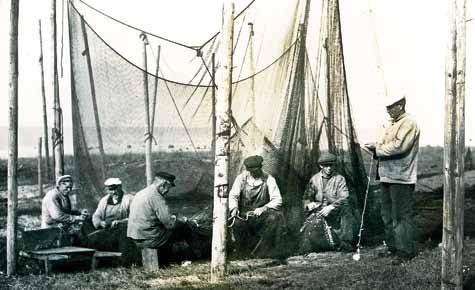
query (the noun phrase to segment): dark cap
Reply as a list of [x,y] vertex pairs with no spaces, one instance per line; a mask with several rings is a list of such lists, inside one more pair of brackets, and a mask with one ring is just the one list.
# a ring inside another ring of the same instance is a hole
[[244,165],[246,166],[246,169],[250,170],[260,168],[262,167],[263,157],[262,157],[258,155],[248,156],[244,161]]
[[331,153],[330,153],[325,152],[321,154],[318,160],[318,163],[321,164],[331,164],[336,163],[336,159],[337,160],[335,155]]
[[173,186],[175,186],[175,184],[174,182],[176,178],[175,175],[165,172],[160,171],[155,174],[156,177],[159,177],[163,179],[168,181]]

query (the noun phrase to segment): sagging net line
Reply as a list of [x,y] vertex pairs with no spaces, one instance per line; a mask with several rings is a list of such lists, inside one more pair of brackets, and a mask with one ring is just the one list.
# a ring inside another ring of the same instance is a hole
[[[98,184],[93,188],[97,192],[100,188],[101,180],[97,177],[93,177],[94,168],[97,172],[98,139],[96,126],[97,122],[92,104],[90,89],[91,85],[86,77],[88,69],[81,59],[85,51],[95,56],[91,69],[94,76],[94,88],[96,93],[104,150],[107,154],[108,159],[106,169],[119,165],[116,161],[120,155],[136,152],[142,151],[136,140],[142,141],[143,130],[136,130],[146,123],[142,118],[143,105],[140,97],[142,84],[141,75],[143,71],[130,63],[100,38],[83,19],[89,46],[86,50],[81,43],[85,41],[78,37],[72,39],[71,53],[73,62],[75,101],[73,105],[75,109],[76,136],[75,149],[80,165],[77,171],[86,172],[87,176],[83,173],[83,179],[88,179],[81,185],[92,184]],[[158,91],[175,91],[169,95],[174,97],[178,107],[186,102],[186,106],[182,105],[181,113],[184,120],[195,125],[195,127],[190,126],[190,136],[199,135],[205,131],[209,132],[211,111],[208,100],[203,97],[198,101],[190,97],[193,92],[200,92],[202,96],[206,96],[210,86],[198,85],[192,86],[168,80],[148,74],[149,78],[159,79]],[[264,75],[289,54],[293,46],[291,46],[281,57],[255,75],[239,81],[240,87],[245,87],[248,81]],[[71,35],[83,35],[80,30],[81,17],[72,6],[70,12],[70,25]],[[172,131],[177,139],[176,128],[155,128],[159,133],[158,141],[164,144],[163,137]],[[179,117],[161,117],[158,109],[157,117],[159,124],[162,119],[167,125]],[[118,64],[125,65],[134,71],[135,77],[116,68]],[[212,136],[205,138],[201,136],[202,144],[206,144],[202,148],[207,150]],[[134,184],[124,185],[133,190],[140,189],[139,184],[134,188]],[[114,114],[109,111],[128,111],[128,114]],[[162,100],[162,107],[170,107],[171,101],[164,105]],[[132,119],[131,115],[143,120]],[[201,127],[196,126],[197,122],[201,122]],[[122,80],[113,82],[116,78]],[[169,147],[164,149],[172,149],[176,147]],[[136,162],[138,166],[142,162]],[[196,157],[197,162],[201,161]],[[197,150],[202,149],[197,146]]]

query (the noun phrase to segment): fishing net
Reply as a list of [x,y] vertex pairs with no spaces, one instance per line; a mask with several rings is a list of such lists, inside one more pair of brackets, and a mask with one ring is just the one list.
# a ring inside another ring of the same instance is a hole
[[[133,192],[145,187],[144,140],[153,138],[153,170],[166,170],[178,176],[176,194],[213,197],[213,94],[213,69],[212,54],[220,49],[220,35],[215,35],[196,47],[170,41],[149,33],[122,26],[124,41],[136,43],[137,52],[142,50],[144,41],[148,44],[144,58],[148,59],[139,65],[119,53],[88,21],[89,10],[84,18],[80,15],[89,8],[83,5],[69,3],[69,23],[71,50],[73,130],[76,177],[83,196],[93,208],[102,193],[102,184],[105,178],[115,176],[122,178],[125,190]],[[317,172],[316,161],[321,151],[330,151],[338,154],[338,170],[347,177],[353,195],[359,202],[364,191],[366,178],[356,135],[351,117],[351,109],[346,84],[339,18],[338,1],[329,0],[317,7],[309,7],[310,1],[273,1],[269,9],[269,1],[254,1],[236,16],[233,54],[232,115],[230,183],[241,170],[244,158],[252,154],[261,154],[264,158],[264,170],[276,177],[284,199],[285,214],[291,226],[302,222],[302,193],[311,175]],[[162,72],[179,63],[186,76],[179,79],[165,78]],[[157,61],[166,65],[157,70]],[[217,59],[213,66],[220,67]],[[159,56],[157,46],[161,47]]]

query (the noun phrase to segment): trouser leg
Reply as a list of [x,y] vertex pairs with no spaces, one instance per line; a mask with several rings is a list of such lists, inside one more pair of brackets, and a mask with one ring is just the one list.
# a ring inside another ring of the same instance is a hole
[[385,238],[386,243],[390,251],[395,251],[394,236],[393,226],[392,213],[392,202],[390,190],[390,184],[386,183],[381,183],[381,215],[383,222],[384,226]]
[[413,218],[414,212],[413,208],[414,204],[413,198],[415,185],[411,184],[392,184],[390,187],[390,191],[392,203],[392,224],[394,236],[394,244],[398,254],[411,257],[415,255],[414,227]]

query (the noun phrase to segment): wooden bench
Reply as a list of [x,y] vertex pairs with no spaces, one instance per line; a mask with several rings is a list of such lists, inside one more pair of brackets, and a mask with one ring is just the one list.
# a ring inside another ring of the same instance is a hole
[[20,252],[20,256],[33,259],[43,263],[45,275],[50,275],[52,262],[59,261],[76,262],[78,261],[89,260],[92,268],[95,268],[96,259],[94,257],[96,250],[82,247],[66,246],[61,247],[59,239],[60,235],[60,228],[48,228],[46,229],[39,229],[24,231],[21,233],[22,249]]
[[118,258],[122,257],[122,253],[120,252],[116,252],[100,251],[96,251],[93,256],[92,259],[92,263],[91,267],[93,271],[94,270],[97,268],[98,263],[100,259],[109,258]]

